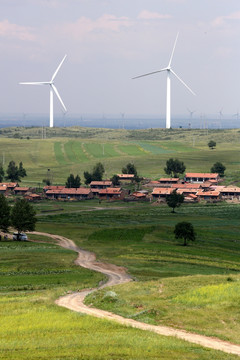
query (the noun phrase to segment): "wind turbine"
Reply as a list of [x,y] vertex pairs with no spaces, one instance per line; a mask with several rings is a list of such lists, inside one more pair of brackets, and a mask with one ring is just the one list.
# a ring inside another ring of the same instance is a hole
[[174,53],[178,37],[179,34],[177,34],[176,38],[171,55],[169,62],[167,66],[167,67],[161,69],[153,72],[134,77],[133,79],[135,79],[146,76],[154,74],[165,71],[167,72],[167,86],[166,105],[166,127],[168,130],[171,126],[171,77],[170,79],[171,74],[173,74],[193,95],[196,95],[186,84],[172,69],[171,66],[172,60]]
[[50,87],[50,127],[53,127],[53,93],[55,93],[61,104],[65,112],[67,111],[67,110],[63,102],[55,85],[54,86],[54,81],[58,72],[62,65],[67,55],[65,55],[53,75],[50,81],[40,82],[22,82],[19,84],[28,85],[49,85]]

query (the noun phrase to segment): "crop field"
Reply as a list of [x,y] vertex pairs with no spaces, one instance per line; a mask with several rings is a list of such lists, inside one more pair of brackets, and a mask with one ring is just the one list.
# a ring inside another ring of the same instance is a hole
[[[41,129],[33,128],[14,128],[1,130],[0,139],[0,159],[4,159],[4,167],[13,159],[16,163],[23,162],[29,176],[23,179],[23,185],[39,185],[46,176],[47,169],[51,170],[54,184],[64,184],[66,180],[66,174],[72,173],[77,174],[83,179],[83,172],[91,170],[97,161],[101,161],[105,167],[108,178],[116,173],[120,173],[123,166],[130,161],[134,163],[140,176],[149,177],[156,179],[164,175],[165,162],[171,157],[178,158],[185,163],[188,172],[208,172],[215,162],[220,161],[227,167],[226,174],[226,183],[239,183],[240,147],[240,135],[238,130],[209,131],[197,130],[187,130],[177,129],[168,131],[159,129],[140,130],[118,130],[87,129],[74,127],[63,129],[47,129],[48,139],[41,139]],[[209,150],[207,144],[210,139],[217,141],[217,146],[215,150]],[[23,138],[15,139],[16,134]],[[65,133],[71,137],[65,137]]]

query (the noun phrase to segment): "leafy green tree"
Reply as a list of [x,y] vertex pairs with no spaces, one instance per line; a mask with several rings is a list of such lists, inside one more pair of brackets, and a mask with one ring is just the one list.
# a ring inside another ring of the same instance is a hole
[[69,174],[71,175],[67,178],[66,186],[65,184],[66,188],[79,188],[81,184],[80,178],[77,174],[75,178],[73,174]]
[[171,176],[172,177],[177,178],[179,175],[184,173],[186,168],[183,162],[178,159],[175,159],[171,158],[166,162],[166,166],[164,169],[165,173]]
[[184,241],[184,246],[187,246],[188,241],[195,241],[196,237],[196,236],[193,225],[191,223],[187,222],[181,222],[177,224],[176,225],[174,230],[175,238],[178,239],[183,239]]
[[99,162],[93,168],[93,169],[92,173],[88,172],[89,171],[84,172],[85,184],[88,184],[92,182],[90,181],[102,181],[103,175],[105,171],[103,164]]
[[112,175],[114,176],[109,180],[111,180],[114,186],[116,186],[120,185],[120,183],[119,176],[115,174],[116,175]]
[[211,139],[208,143],[208,147],[212,150],[216,147],[216,142],[212,140]]
[[175,213],[175,209],[176,207],[180,207],[184,200],[184,195],[182,194],[178,194],[176,188],[166,199],[167,205],[172,208],[172,213]]
[[133,175],[137,176],[137,170],[134,164],[133,163],[129,163],[124,167],[122,169],[122,173],[125,174],[135,174]]
[[94,179],[91,181],[102,181],[103,175],[105,171],[103,164],[100,162],[96,164],[93,169],[92,175],[92,179]]
[[7,174],[6,178],[12,181],[12,182],[16,181],[20,181],[19,173],[18,171],[18,167],[15,163],[14,161],[10,161],[8,165],[7,172],[6,170]]
[[23,177],[27,176],[26,170],[23,168],[23,164],[21,161],[19,164],[18,173],[19,177]]
[[3,194],[0,194],[0,229],[5,232],[7,232],[10,225],[10,207],[7,201],[7,200]]
[[224,177],[224,173],[226,169],[226,168],[221,162],[217,162],[212,166],[211,171],[213,173],[218,173],[220,177]]
[[8,165],[7,171],[7,176],[5,177],[13,182],[16,181],[21,181],[20,177],[21,178],[27,176],[26,170],[23,167],[23,166],[22,162],[19,163],[19,167],[16,165],[14,161],[10,161]]
[[85,184],[87,185],[91,183],[92,179],[92,174],[87,171],[85,173],[84,171]]
[[0,168],[0,181],[1,183],[4,178],[4,173],[5,175],[3,167],[1,165]]
[[17,230],[19,235],[21,232],[30,231],[34,231],[36,222],[37,222],[36,213],[32,205],[28,203],[28,201],[24,199],[19,199],[21,200],[17,200],[12,209],[11,214],[11,223],[13,227]]

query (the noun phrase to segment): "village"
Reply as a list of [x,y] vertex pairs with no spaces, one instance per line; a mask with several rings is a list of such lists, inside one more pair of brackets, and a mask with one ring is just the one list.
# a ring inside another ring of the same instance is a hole
[[204,201],[211,202],[227,201],[240,202],[240,187],[229,186],[221,185],[223,179],[216,173],[186,173],[183,179],[177,178],[161,178],[158,180],[154,180],[143,178],[138,185],[134,184],[134,174],[117,174],[120,185],[114,186],[112,180],[91,181],[88,187],[68,188],[63,185],[47,185],[42,189],[20,186],[18,182],[4,182],[0,183],[0,193],[6,196],[15,198],[22,197],[29,201],[34,202],[47,199],[51,200],[68,201],[76,201],[96,199],[100,201],[104,200],[109,201],[146,201],[159,203],[166,202],[167,197],[175,190],[179,194],[184,194],[184,202],[189,203]]

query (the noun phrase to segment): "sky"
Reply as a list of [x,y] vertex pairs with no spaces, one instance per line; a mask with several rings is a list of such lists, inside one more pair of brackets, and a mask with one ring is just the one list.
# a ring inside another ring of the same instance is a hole
[[[172,62],[172,68],[197,95],[193,96],[175,77],[171,80],[172,110],[173,115],[189,116],[189,110],[204,116],[212,115],[221,116],[228,114],[232,116],[240,111],[240,0],[64,0],[0,0],[0,71],[1,75],[0,90],[0,113],[47,114],[49,110],[49,89],[45,86],[30,86],[18,85],[23,81],[49,81],[66,53],[67,57],[56,77],[55,84],[68,110],[68,114],[113,114],[165,116],[166,100],[166,73],[161,73],[139,79],[132,80],[132,77],[161,69],[168,65],[174,42],[178,31],[179,35]],[[55,114],[61,114],[61,105],[55,96],[54,101]]]

